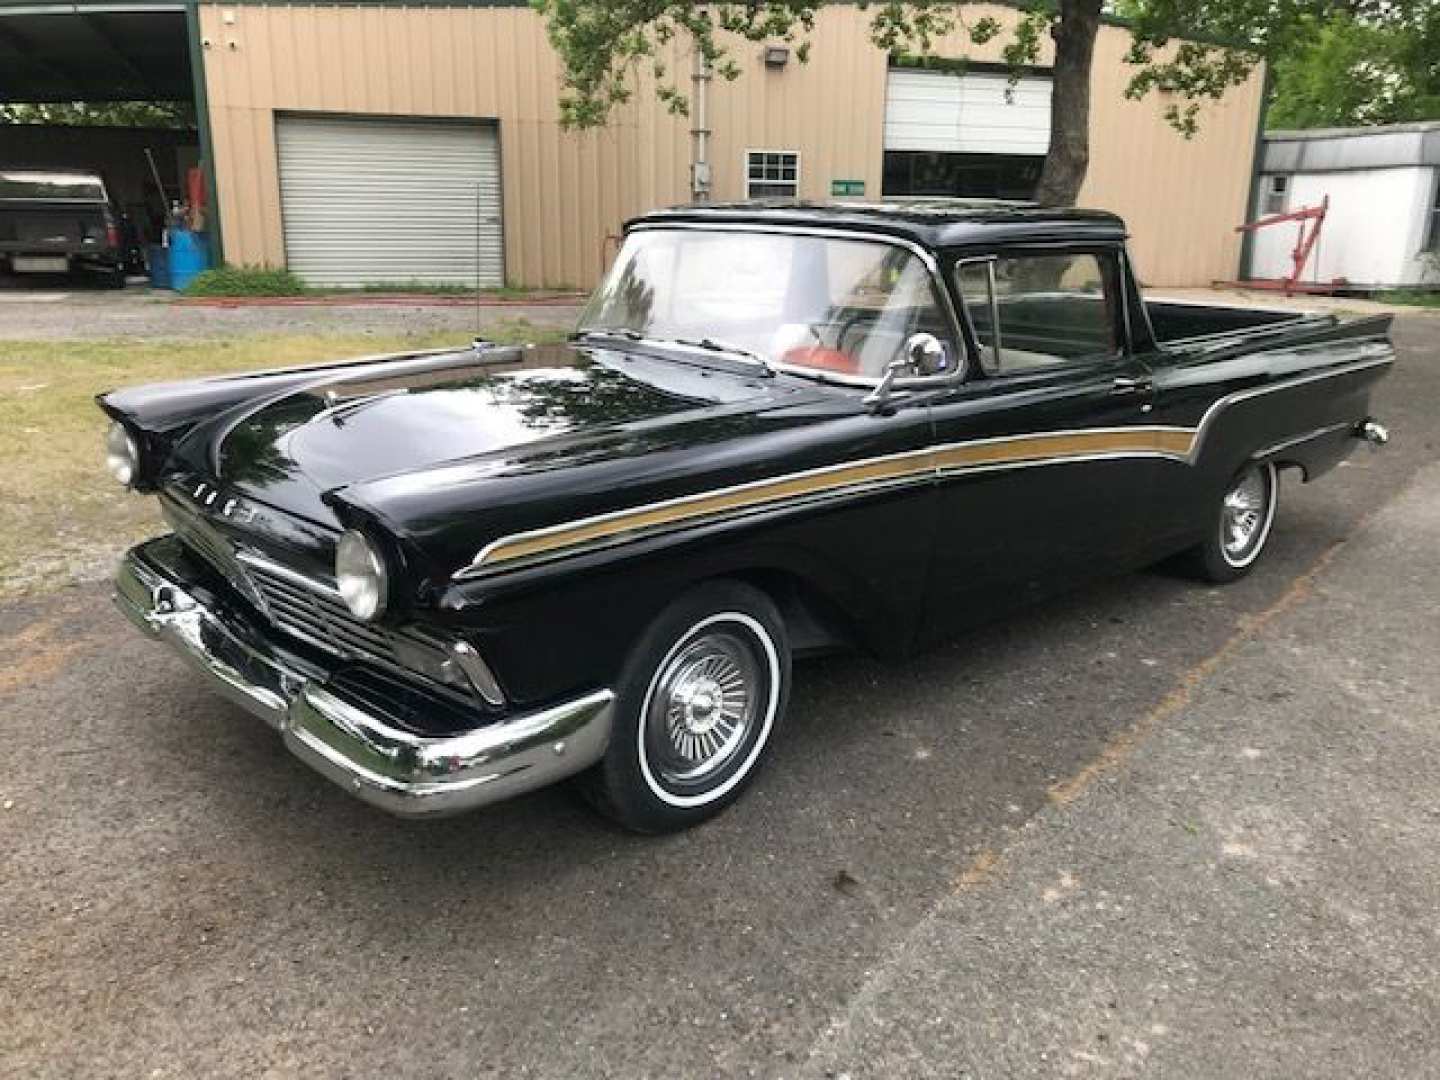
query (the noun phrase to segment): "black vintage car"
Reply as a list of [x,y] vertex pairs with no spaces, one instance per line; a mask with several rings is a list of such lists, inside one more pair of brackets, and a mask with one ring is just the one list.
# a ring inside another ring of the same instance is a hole
[[1079,580],[1182,555],[1200,577],[1221,583],[1247,573],[1267,544],[1284,468],[1313,480],[1383,429],[1369,417],[1369,393],[1393,362],[1387,321],[1142,301],[1127,258],[1123,222],[1106,213],[991,204],[744,206],[672,209],[632,220],[618,258],[566,346],[452,349],[126,390],[104,395],[110,471],[135,490],[156,493],[174,532],[131,550],[119,571],[116,601],[137,626],[188,656],[222,692],[275,727],[295,754],[358,796],[401,815],[453,813],[573,776],[597,807],[628,827],[653,832],[695,824],[734,800],[764,758],[784,714],[794,656],[844,646],[896,654]]

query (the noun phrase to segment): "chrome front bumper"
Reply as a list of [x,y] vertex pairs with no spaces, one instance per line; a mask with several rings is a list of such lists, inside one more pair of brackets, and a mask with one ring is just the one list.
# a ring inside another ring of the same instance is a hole
[[429,738],[401,729],[384,717],[382,709],[332,685],[329,671],[292,655],[252,632],[242,632],[201,601],[174,570],[174,538],[163,537],[131,549],[119,567],[114,598],[119,609],[147,635],[163,640],[208,676],[215,689],[280,732],[288,749],[314,769],[369,803],[402,817],[449,816],[554,783],[597,762],[608,744],[613,706],[613,692],[604,689],[547,709],[506,717],[455,735]]

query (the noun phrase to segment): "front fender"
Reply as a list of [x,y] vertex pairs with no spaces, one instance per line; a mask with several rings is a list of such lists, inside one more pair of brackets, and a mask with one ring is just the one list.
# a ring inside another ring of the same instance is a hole
[[835,636],[880,654],[906,651],[914,644],[930,557],[933,488],[927,487],[826,507],[756,516],[739,523],[722,522],[637,541],[481,579],[452,581],[438,597],[439,616],[465,632],[491,663],[510,697],[522,701],[552,699],[588,685],[612,685],[640,633],[675,599],[704,580],[739,577],[765,588],[793,589],[792,595],[774,597],[782,608],[822,619]]

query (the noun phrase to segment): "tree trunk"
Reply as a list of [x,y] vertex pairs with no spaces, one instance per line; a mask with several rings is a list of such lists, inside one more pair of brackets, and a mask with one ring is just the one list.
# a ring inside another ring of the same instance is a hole
[[1059,18],[1054,27],[1055,54],[1053,72],[1050,145],[1035,197],[1040,204],[1050,206],[1074,206],[1087,173],[1089,157],[1089,123],[1092,61],[1099,27],[1102,0],[1061,0]]

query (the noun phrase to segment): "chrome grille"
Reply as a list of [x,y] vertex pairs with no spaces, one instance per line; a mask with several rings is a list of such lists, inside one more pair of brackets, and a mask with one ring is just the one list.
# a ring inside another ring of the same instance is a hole
[[373,661],[408,674],[417,674],[442,685],[450,681],[447,674],[454,669],[444,645],[412,627],[398,630],[371,625],[354,617],[333,586],[246,550],[241,551],[173,491],[161,495],[162,511],[180,540],[252,602],[275,628],[341,658]]
[[302,582],[276,565],[250,557],[242,556],[244,568],[265,603],[272,621],[280,628],[339,654],[373,656],[398,664],[391,632],[362,622],[353,616],[338,594],[327,590],[318,582]]
[[238,588],[247,598],[258,605],[261,599],[252,583],[239,564],[231,544],[205,521],[204,517],[171,492],[166,492],[160,498],[162,514],[177,536],[190,550]]

